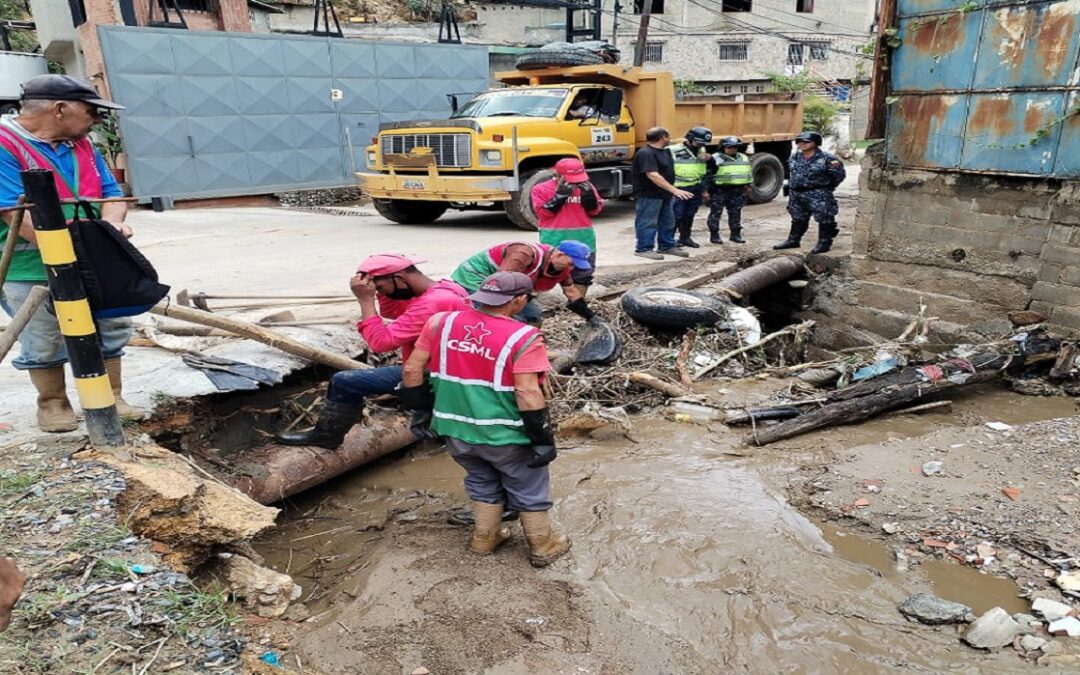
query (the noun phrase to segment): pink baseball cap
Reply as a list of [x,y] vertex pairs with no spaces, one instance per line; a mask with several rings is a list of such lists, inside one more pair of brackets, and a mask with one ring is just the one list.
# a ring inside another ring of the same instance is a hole
[[558,161],[555,165],[555,171],[569,183],[574,184],[588,181],[588,176],[582,161],[575,158],[565,158]]
[[374,277],[380,277],[395,274],[415,265],[428,262],[425,258],[393,253],[383,253],[370,256],[363,260],[357,270],[357,274],[367,274]]

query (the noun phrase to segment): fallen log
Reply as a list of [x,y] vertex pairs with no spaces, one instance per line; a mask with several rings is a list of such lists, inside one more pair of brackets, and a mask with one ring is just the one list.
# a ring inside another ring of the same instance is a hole
[[213,328],[217,328],[270,346],[290,354],[340,370],[360,369],[370,367],[365,364],[355,361],[343,355],[302,343],[253,323],[225,317],[200,310],[171,304],[162,303],[150,309],[150,313]]
[[644,372],[633,372],[626,375],[627,379],[632,382],[646,386],[661,392],[672,398],[680,398],[690,395],[692,392],[677,385],[663,381],[659,378]]
[[730,294],[734,293],[738,297],[745,297],[774,284],[787,279],[803,271],[804,267],[804,261],[801,255],[781,255],[747,268],[719,280],[716,284]]
[[860,421],[893,409],[909,405],[914,401],[958,388],[1003,379],[1006,375],[1020,372],[1032,364],[1055,359],[1060,342],[1044,335],[1032,335],[1021,345],[1011,341],[982,347],[964,359],[949,359],[936,364],[912,367],[897,373],[872,379],[828,395],[830,403],[819,409],[767,428],[757,429],[743,440],[749,444],[763,445],[795,436],[817,429]]
[[286,446],[273,444],[250,449],[238,455],[230,464],[239,475],[231,485],[260,504],[271,504],[320,484],[355,468],[414,443],[416,438],[409,429],[408,419],[402,415],[385,415],[377,418],[370,426],[356,425],[350,430],[341,446],[333,450],[310,446]]

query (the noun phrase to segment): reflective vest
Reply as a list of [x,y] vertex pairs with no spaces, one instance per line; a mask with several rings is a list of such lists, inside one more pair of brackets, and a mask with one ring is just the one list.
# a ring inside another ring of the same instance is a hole
[[700,160],[685,144],[676,144],[668,148],[673,157],[675,178],[674,186],[679,187],[686,187],[700,185],[707,172],[707,162]]
[[555,277],[543,273],[543,269],[553,247],[548,244],[524,242],[507,242],[478,252],[459,265],[451,275],[452,279],[471,293],[479,289],[486,278],[497,271],[503,262],[507,248],[514,243],[532,247],[534,255],[531,268],[522,272],[533,280],[535,293],[544,292],[552,289],[572,273],[573,267],[568,267]]
[[473,309],[439,315],[436,325],[438,339],[431,353],[429,364],[432,386],[435,393],[431,430],[442,436],[448,436],[473,444],[497,446],[529,444],[514,392],[513,362],[540,334],[538,329],[509,318],[490,315]]
[[713,179],[714,184],[731,186],[746,185],[753,183],[751,164],[746,154],[741,153],[731,156],[718,152],[715,156],[717,163],[717,169]]
[[[34,146],[32,139],[26,137],[11,126],[0,123],[0,147],[16,158],[21,170],[34,169],[52,169],[56,186],[61,200],[73,200],[77,197],[95,199],[102,197],[102,179],[99,174],[92,144],[87,138],[72,142],[72,150],[75,179],[70,182],[66,175]],[[45,281],[47,278],[38,248],[23,239],[16,244],[8,279],[12,281]],[[0,220],[0,245],[10,236],[9,227]],[[61,207],[68,221],[74,218],[75,205],[66,204]],[[96,205],[92,207],[97,217],[98,211]]]

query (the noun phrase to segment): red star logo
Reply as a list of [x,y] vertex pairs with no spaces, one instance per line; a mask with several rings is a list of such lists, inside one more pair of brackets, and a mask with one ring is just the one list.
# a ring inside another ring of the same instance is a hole
[[471,341],[478,345],[482,344],[484,338],[492,333],[492,332],[484,328],[484,324],[482,321],[471,326],[467,325],[464,326],[466,333],[464,340],[468,342]]

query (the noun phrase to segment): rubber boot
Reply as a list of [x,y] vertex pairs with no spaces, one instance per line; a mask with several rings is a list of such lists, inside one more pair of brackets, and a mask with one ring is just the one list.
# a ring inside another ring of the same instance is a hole
[[723,242],[719,232],[719,227],[715,228],[710,228],[710,244],[722,244]]
[[530,548],[529,561],[535,567],[544,567],[550,564],[563,555],[570,549],[571,543],[567,536],[556,531],[552,527],[548,511],[535,511],[533,512],[522,512],[520,516],[522,527]]
[[743,239],[741,235],[742,227],[734,227],[730,229],[730,235],[729,240],[733,243],[743,244],[747,242]]
[[140,420],[146,417],[146,410],[132,406],[125,401],[122,396],[122,367],[120,358],[105,359],[105,365],[113,394],[118,414],[124,420]]
[[74,431],[79,427],[76,417],[66,393],[65,375],[63,367],[30,369],[28,372],[31,380],[38,393],[37,402],[37,425],[42,431],[56,433]]
[[676,222],[677,230],[679,235],[678,244],[681,246],[692,248],[699,248],[699,244],[693,241],[692,236],[693,219],[684,219]]
[[299,446],[317,446],[329,449],[335,449],[341,445],[346,434],[361,418],[364,407],[362,403],[358,405],[326,401],[322,408],[318,419],[313,429],[299,432],[281,432],[275,435],[276,440],[284,445]]
[[502,525],[503,505],[474,501],[472,505],[475,523],[473,535],[468,548],[472,552],[479,555],[489,555],[510,537],[510,532],[508,528]]
[[806,232],[809,226],[809,221],[796,221],[792,220],[791,227],[787,239],[783,242],[773,246],[773,250],[780,250],[800,247],[802,237]]
[[810,253],[817,254],[828,252],[831,248],[832,243],[835,237],[838,233],[838,228],[833,220],[824,222],[819,222],[818,227],[819,236],[817,241]]

